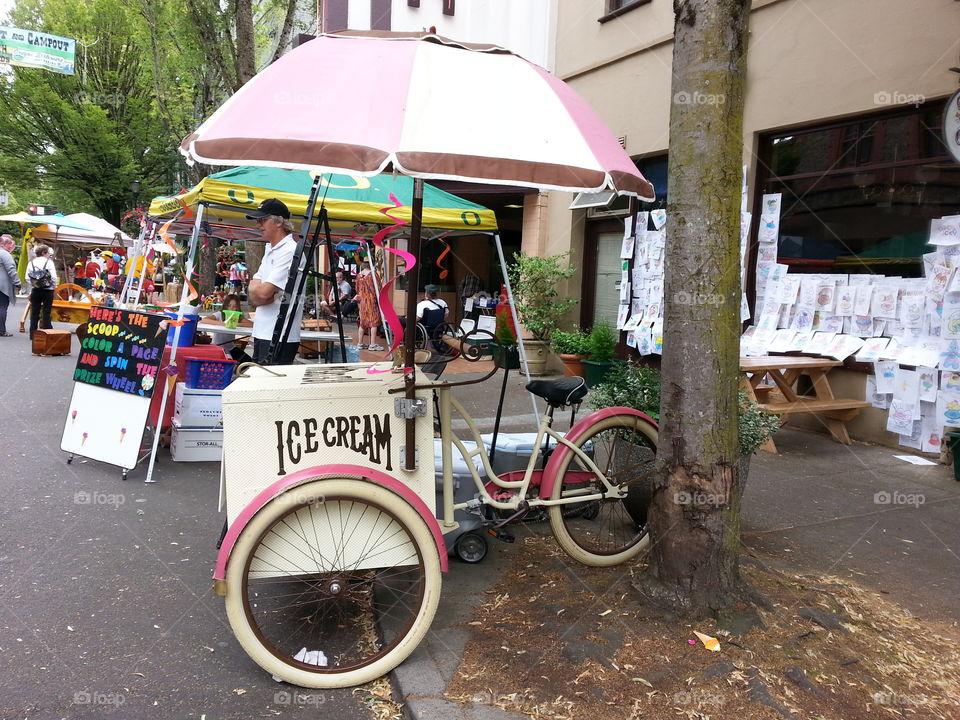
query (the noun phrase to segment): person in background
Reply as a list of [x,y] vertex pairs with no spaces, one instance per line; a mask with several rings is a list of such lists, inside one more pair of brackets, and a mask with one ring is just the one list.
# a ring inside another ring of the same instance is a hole
[[103,270],[103,266],[93,253],[89,258],[86,263],[84,276],[87,281],[85,288],[89,290],[93,287],[94,281],[101,277]]
[[[210,317],[203,320],[208,324],[225,324],[226,315],[224,311],[233,311],[242,312],[241,301],[239,295],[231,293],[224,297],[222,305],[222,310],[215,313]],[[223,350],[229,354],[237,346],[234,340],[235,336],[231,333],[211,333],[213,343],[223,348]],[[251,327],[253,323],[245,314],[242,314],[238,323],[238,327]]]
[[[256,220],[264,239],[268,242],[260,267],[248,284],[247,293],[249,304],[257,308],[253,322],[254,361],[263,364],[267,360],[296,245],[293,233],[294,229],[287,206],[276,198],[263,200],[258,209],[245,217]],[[288,340],[276,355],[276,365],[292,364],[298,351],[304,303],[300,302],[297,314],[292,318]]]
[[449,307],[445,300],[438,297],[440,287],[434,284],[427,284],[424,290],[424,299],[417,304],[416,311],[417,320],[423,322],[424,310],[435,310],[440,309],[444,311],[443,320],[440,322],[446,322],[449,314]]
[[29,279],[32,272],[37,271],[41,273],[45,270],[50,275],[42,280],[31,280],[32,289],[30,296],[30,324],[29,335],[32,340],[38,327],[44,329],[52,329],[51,314],[55,288],[59,282],[51,250],[47,245],[37,245],[35,249],[35,257],[26,266],[26,275]]
[[[356,295],[359,305],[358,334],[358,348],[382,352],[385,348],[376,342],[376,334],[381,323],[381,319],[377,302],[374,280],[369,267],[364,267],[356,281]],[[365,336],[368,331],[370,336],[370,341],[369,345],[363,342]]]
[[4,233],[0,238],[0,337],[8,337],[12,335],[6,331],[6,321],[8,305],[16,303],[16,295],[20,291],[21,283],[16,270],[16,265],[11,254],[15,247],[15,243],[12,236]]
[[[234,292],[238,294],[242,293],[243,289],[243,284],[248,280],[248,271],[246,265],[238,260],[230,266],[229,273],[229,278]],[[278,203],[283,204],[278,201]]]
[[229,271],[224,260],[220,260],[217,265],[215,276],[215,289],[222,292],[226,285],[229,275]]
[[352,293],[352,289],[350,283],[345,280],[342,270],[335,273],[335,281],[338,289],[340,305],[337,305],[337,298],[335,297],[333,287],[330,288],[327,299],[321,302],[321,309],[324,314],[337,317],[340,309],[346,307]]

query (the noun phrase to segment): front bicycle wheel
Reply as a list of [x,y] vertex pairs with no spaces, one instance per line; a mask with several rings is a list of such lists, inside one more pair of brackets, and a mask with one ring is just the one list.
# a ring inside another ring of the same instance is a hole
[[[593,566],[609,566],[619,564],[636,556],[649,545],[646,525],[637,522],[630,506],[630,497],[650,481],[654,468],[657,445],[657,429],[647,421],[634,415],[623,414],[605,418],[589,428],[573,443],[590,458],[612,486],[627,490],[628,498],[622,499],[612,496],[580,503],[549,506],[551,529],[561,547],[578,562]],[[565,456],[557,472],[551,498],[555,500],[604,492],[605,487],[585,461],[570,450]]]
[[239,536],[227,569],[226,612],[236,637],[249,656],[266,671],[292,684],[310,688],[347,687],[362,684],[388,673],[415,649],[429,628],[440,598],[441,574],[437,545],[424,519],[407,502],[386,488],[358,479],[334,478],[314,480],[286,491],[263,507]]

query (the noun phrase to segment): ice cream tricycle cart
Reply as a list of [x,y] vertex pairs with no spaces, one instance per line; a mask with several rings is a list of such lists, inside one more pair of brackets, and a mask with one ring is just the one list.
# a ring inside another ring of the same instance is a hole
[[[610,407],[585,416],[562,435],[552,428],[554,410],[579,404],[588,392],[581,378],[530,382],[526,389],[546,404],[528,467],[496,476],[478,430],[452,390],[460,383],[429,379],[413,365],[424,177],[583,192],[610,190],[652,199],[653,191],[613,135],[580,97],[551,74],[496,46],[462,44],[427,33],[323,35],[292,50],[254,77],[180,145],[190,161],[220,165],[258,165],[372,176],[389,169],[415,178],[411,205],[389,209],[388,216],[410,227],[404,270],[408,276],[405,351],[399,365],[244,366],[223,394],[224,442],[221,495],[229,519],[215,568],[215,592],[225,597],[228,619],[241,645],[262,668],[281,679],[307,688],[341,687],[364,683],[389,671],[410,654],[426,634],[438,604],[442,574],[449,562],[443,536],[458,531],[457,513],[474,518],[491,534],[505,536],[507,524],[545,512],[558,543],[572,558],[589,565],[609,566],[635,558],[646,545],[644,483],[654,468],[657,424],[635,409]],[[472,96],[508,99],[512,113],[467,113],[454,124],[447,119],[452,94],[439,91],[469,77]],[[323,181],[317,174],[283,303],[297,304],[312,253],[302,251]],[[452,471],[456,452],[464,458],[473,482],[469,495],[454,493]],[[349,114],[330,114],[328,109],[363,87],[363,101]],[[433,461],[435,421],[441,439],[442,485],[438,500]],[[286,340],[292,311],[281,307],[273,347]],[[454,414],[466,421],[466,442],[450,429]],[[280,108],[277,98],[310,96],[311,102]],[[463,341],[457,351],[470,358],[476,346]]]
[[[408,656],[425,636],[436,609],[448,556],[443,534],[457,531],[456,512],[470,513],[495,535],[533,510],[546,510],[557,542],[572,558],[592,566],[615,565],[637,556],[647,545],[642,481],[652,472],[656,450],[657,424],[636,410],[612,407],[589,414],[562,436],[552,429],[554,410],[580,403],[587,391],[581,378],[531,382],[527,389],[548,403],[537,437],[537,450],[547,445],[549,458],[544,467],[536,451],[525,468],[496,477],[476,427],[451,390],[458,384],[430,380],[417,371],[415,400],[405,399],[404,374],[392,372],[389,365],[356,364],[247,367],[223,393],[224,453],[221,494],[230,524],[216,564],[215,590],[225,597],[229,621],[242,647],[268,672],[296,685],[319,688],[357,685],[383,675]],[[468,459],[476,490],[465,502],[454,502],[451,467],[455,452]],[[438,398],[443,454],[443,484],[438,504],[433,462],[434,392]],[[405,469],[405,422],[415,420],[415,441],[420,459],[413,470]],[[474,442],[466,444],[450,430],[454,412],[467,421]],[[472,461],[478,457],[491,480],[483,482]]]

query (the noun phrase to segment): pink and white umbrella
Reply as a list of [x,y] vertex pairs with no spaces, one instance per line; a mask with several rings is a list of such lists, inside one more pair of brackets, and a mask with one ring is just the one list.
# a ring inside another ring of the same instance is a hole
[[[412,271],[407,293],[406,364],[406,398],[414,399],[415,380],[412,365],[418,271],[423,179],[444,179],[578,192],[612,191],[653,200],[654,192],[604,123],[579,95],[545,70],[497,46],[459,43],[429,33],[346,32],[321,36],[294,49],[251,79],[180,145],[181,152],[191,161],[219,165],[257,165],[361,175],[393,171],[415,177],[407,271]],[[295,312],[282,309],[271,348],[281,346]],[[406,466],[414,467],[414,421],[407,420]],[[295,285],[288,281],[287,294],[295,303],[303,285],[302,272]],[[307,215],[312,214],[320,183],[315,180]],[[397,321],[391,307],[387,320]]]
[[254,77],[181,144],[181,152],[194,161],[219,165],[250,164],[374,176],[388,169],[415,177],[527,186],[570,191],[611,190],[652,200],[655,193],[601,119],[575,91],[545,70],[501,48],[457,43],[431,34],[349,33],[322,36],[294,49]]

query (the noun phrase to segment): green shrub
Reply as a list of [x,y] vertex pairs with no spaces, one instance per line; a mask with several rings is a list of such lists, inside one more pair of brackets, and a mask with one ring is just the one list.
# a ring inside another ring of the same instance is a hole
[[739,447],[741,455],[750,455],[756,452],[780,427],[780,418],[760,408],[758,404],[752,401],[744,391],[740,389],[738,399],[739,412],[738,419],[738,429]]
[[589,353],[589,360],[597,362],[611,362],[614,357],[617,345],[619,341],[619,334],[610,323],[604,320],[599,322],[594,325],[589,335],[588,341]]
[[614,367],[601,383],[597,385],[591,390],[590,405],[597,409],[615,406],[631,407],[659,420],[661,378],[659,370],[642,366],[635,363],[623,363]]
[[550,338],[551,348],[556,354],[589,355],[588,335],[578,328],[574,328],[572,331],[554,330]]
[[[642,412],[659,421],[660,416],[661,371],[632,363],[625,363],[614,368],[605,379],[591,390],[589,404],[596,409],[617,406],[631,407]],[[763,410],[740,389],[738,396],[738,433],[739,451],[741,455],[751,455],[780,428],[780,418]]]

